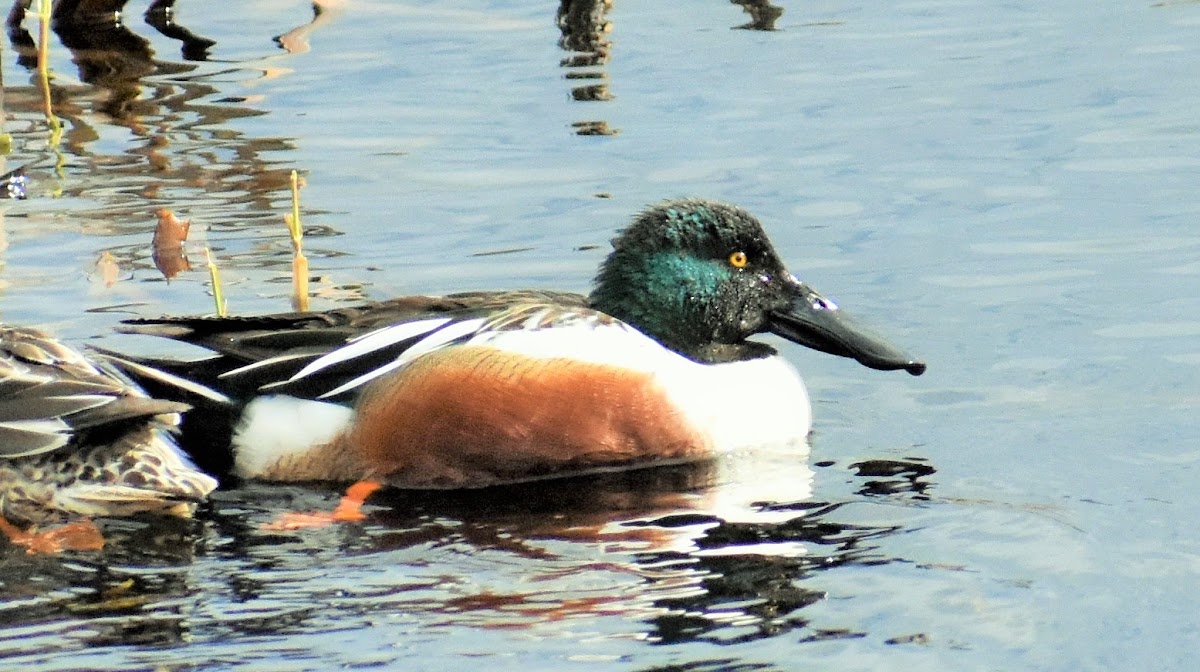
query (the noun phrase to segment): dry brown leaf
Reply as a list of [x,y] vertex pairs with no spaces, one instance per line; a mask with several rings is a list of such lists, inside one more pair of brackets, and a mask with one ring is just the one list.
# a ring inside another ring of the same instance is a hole
[[156,212],[158,219],[152,242],[153,248],[152,257],[156,267],[168,281],[179,273],[191,269],[183,244],[187,239],[191,224],[190,220],[179,220],[170,209],[161,209]]

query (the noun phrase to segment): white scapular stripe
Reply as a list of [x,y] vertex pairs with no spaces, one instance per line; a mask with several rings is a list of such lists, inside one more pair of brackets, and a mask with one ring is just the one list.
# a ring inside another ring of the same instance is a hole
[[290,354],[280,355],[263,360],[227,371],[217,376],[222,379],[237,376],[254,370],[288,361],[299,359],[306,359],[312,356],[311,353],[296,353]]
[[438,318],[405,323],[382,328],[351,340],[348,345],[339,348],[315,360],[293,376],[288,381],[295,381],[335,364],[359,357],[439,328],[451,321],[450,318]]
[[377,368],[317,397],[319,399],[329,398],[355,388],[378,377],[404,366],[418,357],[445,346],[461,338],[477,331],[486,321],[483,317],[455,323],[438,331],[407,349],[393,362]]

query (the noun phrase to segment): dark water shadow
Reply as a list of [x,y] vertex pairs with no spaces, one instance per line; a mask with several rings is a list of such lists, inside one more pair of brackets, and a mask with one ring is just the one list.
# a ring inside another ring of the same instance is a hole
[[82,647],[179,644],[189,637],[189,603],[197,591],[187,572],[204,545],[203,524],[198,521],[152,518],[98,521],[108,544],[101,552],[68,552],[57,555],[28,555],[24,549],[0,541],[0,652],[0,659],[61,648],[65,642]]

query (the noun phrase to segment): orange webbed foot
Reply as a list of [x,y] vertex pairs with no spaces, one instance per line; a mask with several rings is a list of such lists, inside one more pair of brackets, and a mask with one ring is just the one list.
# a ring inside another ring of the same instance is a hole
[[0,530],[15,544],[25,547],[27,553],[32,554],[46,553],[51,554],[67,551],[94,551],[101,550],[105,543],[103,537],[93,521],[87,520],[75,522],[38,532],[22,530],[3,518],[0,518]]
[[294,512],[282,514],[275,520],[264,525],[262,529],[271,531],[294,530],[325,526],[341,522],[356,522],[366,519],[362,507],[368,497],[382,487],[381,483],[370,481],[359,481],[348,488],[336,507],[331,512]]

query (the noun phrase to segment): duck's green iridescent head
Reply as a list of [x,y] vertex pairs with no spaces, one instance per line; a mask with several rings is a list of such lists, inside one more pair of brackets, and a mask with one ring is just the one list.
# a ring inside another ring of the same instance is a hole
[[791,340],[826,352],[856,358],[865,365],[883,369],[904,368],[917,375],[925,366],[850,322],[836,306],[796,279],[780,260],[757,219],[738,207],[699,198],[662,202],[641,213],[613,242],[614,248],[601,267],[589,299],[593,307],[622,320],[683,355],[702,362],[732,361],[768,355],[774,351],[767,345],[745,340],[754,334],[769,331]]

